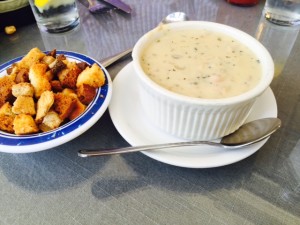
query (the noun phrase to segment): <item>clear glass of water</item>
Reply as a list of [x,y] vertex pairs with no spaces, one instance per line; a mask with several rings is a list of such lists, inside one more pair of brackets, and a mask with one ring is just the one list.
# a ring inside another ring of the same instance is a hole
[[72,30],[79,25],[80,21],[78,11],[75,0],[29,0],[30,4],[38,26],[40,30],[50,33],[60,33]]
[[266,0],[265,6],[263,12],[266,19],[271,22],[280,25],[286,26],[290,26],[299,25],[300,23],[300,0]]
[[279,26],[275,24],[269,22],[265,20],[264,15],[260,19],[255,35],[256,39],[260,41],[267,49],[270,53],[273,59],[275,66],[275,71],[274,78],[278,77],[282,72],[289,57],[300,30],[297,26],[289,27],[291,26]]

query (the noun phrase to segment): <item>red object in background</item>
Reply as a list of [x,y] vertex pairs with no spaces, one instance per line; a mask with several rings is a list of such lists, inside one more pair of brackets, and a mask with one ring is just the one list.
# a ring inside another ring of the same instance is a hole
[[246,6],[250,6],[255,5],[260,1],[258,0],[227,0],[227,2],[228,2],[235,5]]

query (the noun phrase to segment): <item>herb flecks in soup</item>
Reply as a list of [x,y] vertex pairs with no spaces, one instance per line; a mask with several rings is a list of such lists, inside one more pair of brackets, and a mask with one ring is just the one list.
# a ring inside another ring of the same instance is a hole
[[262,74],[260,62],[252,51],[238,41],[229,36],[220,33],[202,30],[163,30],[163,35],[147,46],[142,54],[141,61],[143,69],[148,76],[159,85],[171,91],[184,95],[199,98],[215,99],[236,96],[248,91],[258,84]]

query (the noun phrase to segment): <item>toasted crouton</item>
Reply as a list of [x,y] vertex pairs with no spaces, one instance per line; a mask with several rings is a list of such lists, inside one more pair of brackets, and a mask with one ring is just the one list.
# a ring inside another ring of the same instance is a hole
[[37,103],[37,112],[35,120],[38,123],[40,123],[45,115],[46,115],[49,110],[53,104],[54,102],[54,93],[51,91],[44,91],[41,95]]
[[12,95],[12,87],[14,83],[15,85],[14,78],[13,80],[11,76],[3,76],[5,77],[0,77],[0,107],[6,102],[11,100],[13,96]]
[[[11,76],[11,78],[15,78],[18,73],[24,69],[18,67],[17,63],[14,63],[11,65],[12,66],[6,69],[7,74]],[[25,70],[26,72],[26,69]]]
[[57,75],[61,83],[62,87],[66,88],[70,88],[75,89],[76,87],[76,85],[77,79],[82,70],[77,66],[75,62],[70,62],[67,64],[67,68],[64,69],[60,71]]
[[20,68],[24,68],[28,70],[32,65],[36,63],[46,55],[43,52],[37,48],[32,48],[22,59],[18,64],[19,69]]
[[80,73],[77,80],[76,86],[79,87],[83,84],[87,84],[95,88],[97,88],[101,86],[105,83],[105,77],[104,73],[99,66],[96,63],[91,66],[93,67],[86,67],[85,70]]
[[7,102],[3,104],[0,109],[0,115],[5,115],[12,116],[16,115],[12,112],[12,107],[10,103],[8,102]]
[[54,103],[53,105],[54,109],[58,114],[62,121],[69,117],[70,114],[73,110],[75,106],[76,102],[76,98],[72,97],[72,96],[60,93],[56,93],[54,97]]
[[53,56],[49,55],[45,55],[42,59],[41,61],[47,64],[48,65],[49,65],[55,61],[56,60]]
[[29,70],[27,69],[21,68],[23,69],[18,70],[18,72],[16,72],[15,81],[15,83],[28,82],[29,82],[29,74],[28,76]]
[[75,64],[83,71],[86,67],[90,66],[85,62],[79,62]]
[[0,126],[0,130],[6,131],[7,132],[12,133],[14,132],[13,125],[14,117],[15,116],[11,115],[0,114],[0,122],[1,120]]
[[33,97],[34,93],[34,89],[32,85],[29,83],[25,83],[21,82],[23,83],[14,84],[12,87],[12,92],[13,96],[17,97],[22,95],[24,96],[28,96]]
[[70,95],[74,97],[75,98],[77,98],[76,92],[72,89],[68,88],[64,88],[61,93],[68,95]]
[[87,106],[82,103],[81,103],[79,99],[77,99],[76,102],[75,106],[72,112],[70,113],[69,118],[71,120],[75,119],[76,118],[84,112]]
[[46,77],[48,81],[52,81],[54,79],[54,75],[52,71],[51,70],[47,70],[49,71],[46,71],[45,76]]
[[81,84],[77,89],[77,95],[79,99],[82,103],[87,105],[92,101],[96,94],[96,88],[92,87],[91,86],[86,84]]
[[43,92],[48,90],[49,92],[51,89],[51,85],[49,81],[45,75],[46,69],[47,69],[47,65],[39,63],[32,65],[29,71],[29,79],[31,83],[34,88],[35,96],[38,99]]
[[50,68],[52,73],[55,75],[56,75],[62,70],[66,68],[68,66],[61,60],[57,59],[49,65],[49,69]]
[[63,86],[62,88],[61,84],[59,80],[52,80],[51,82],[50,80],[51,87],[53,92],[61,92],[63,90]]
[[18,70],[18,69],[15,63],[13,63],[12,66],[6,69],[7,75],[8,75],[12,74],[14,70]]
[[56,56],[56,59],[59,60],[63,61],[66,60],[66,56],[62,54],[60,54]]
[[76,94],[74,90],[70,88],[64,88],[62,91],[62,93],[68,95],[72,95],[76,96]]
[[16,100],[14,102],[12,108],[12,112],[15,114],[23,114],[34,115],[36,114],[35,105],[33,98],[34,97],[24,96],[18,96]]
[[43,130],[41,131],[46,132],[55,129],[59,127],[62,121],[59,116],[55,111],[52,110],[48,112],[43,119],[42,123],[39,126],[40,130]]
[[55,58],[56,58],[56,49],[54,49],[46,54],[48,55],[46,56],[51,56]]
[[13,127],[15,134],[20,135],[24,134],[28,134],[37,133],[39,130],[32,116],[25,114],[18,114],[20,115],[16,115],[13,122]]

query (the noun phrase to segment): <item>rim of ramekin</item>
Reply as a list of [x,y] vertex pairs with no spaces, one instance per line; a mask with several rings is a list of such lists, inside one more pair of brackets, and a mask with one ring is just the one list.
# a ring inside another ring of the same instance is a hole
[[[142,82],[159,93],[171,99],[182,102],[203,105],[226,105],[235,104],[255,98],[263,93],[268,88],[274,77],[274,62],[269,52],[260,42],[250,35],[236,28],[226,25],[214,22],[200,21],[185,21],[183,22],[179,22],[161,25],[146,33],[137,41],[133,49],[132,55],[134,68],[136,73]],[[199,98],[186,96],[170,91],[154,82],[143,70],[139,61],[141,52],[148,42],[152,40],[160,34],[159,31],[163,28],[160,26],[164,26],[171,29],[205,29],[223,33],[230,36],[249,47],[259,59],[262,66],[262,77],[259,83],[252,89],[240,95],[226,98],[214,99]]]

